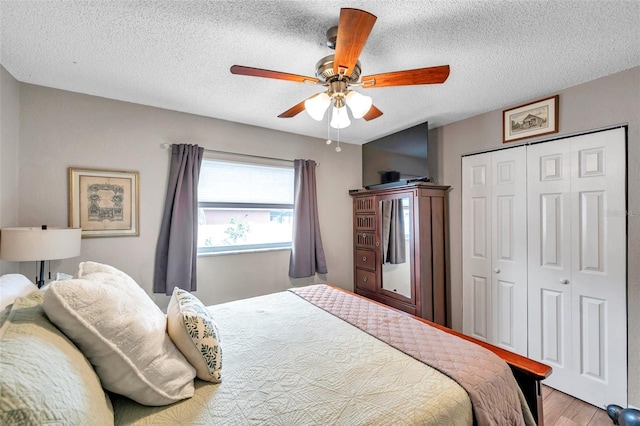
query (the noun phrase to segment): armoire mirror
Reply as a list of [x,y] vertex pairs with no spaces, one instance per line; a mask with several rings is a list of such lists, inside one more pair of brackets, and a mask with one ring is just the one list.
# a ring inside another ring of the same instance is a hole
[[397,196],[399,197],[380,200],[381,224],[380,254],[382,262],[381,289],[412,299],[411,253],[412,225],[411,199],[407,196]]

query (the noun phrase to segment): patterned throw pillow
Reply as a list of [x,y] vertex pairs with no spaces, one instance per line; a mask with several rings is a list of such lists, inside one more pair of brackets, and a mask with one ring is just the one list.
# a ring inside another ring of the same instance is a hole
[[175,287],[167,311],[167,321],[168,333],[173,342],[196,370],[198,379],[217,383],[221,381],[222,355],[219,332],[215,322],[209,312],[198,298],[186,291]]

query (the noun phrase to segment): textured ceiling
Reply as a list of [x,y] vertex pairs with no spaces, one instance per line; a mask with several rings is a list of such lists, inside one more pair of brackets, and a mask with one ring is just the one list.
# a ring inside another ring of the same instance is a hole
[[293,118],[279,119],[277,115],[322,89],[318,86],[229,74],[229,68],[235,64],[313,76],[317,60],[334,52],[326,47],[325,31],[338,23],[340,7],[356,7],[379,17],[360,57],[363,75],[447,64],[451,66],[450,77],[444,84],[367,89],[366,93],[385,114],[373,121],[353,120],[350,127],[339,132],[342,141],[360,144],[425,121],[433,128],[488,111],[523,103],[593,79],[640,65],[640,1],[538,1],[330,1],[12,1],[0,0],[1,64],[19,81],[164,108],[326,139],[328,123],[314,121],[304,112]]

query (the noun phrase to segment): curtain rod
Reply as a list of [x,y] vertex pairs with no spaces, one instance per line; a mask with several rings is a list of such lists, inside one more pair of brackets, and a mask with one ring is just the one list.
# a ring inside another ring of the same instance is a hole
[[[238,156],[269,160],[284,161],[292,163],[295,161],[293,160],[280,158],[263,156],[248,154],[244,154],[240,153],[216,150],[204,148],[204,151],[214,153],[227,154],[238,155]],[[159,145],[163,149],[169,149],[174,144],[168,143],[163,143]],[[319,167],[321,163],[316,163],[316,166]]]

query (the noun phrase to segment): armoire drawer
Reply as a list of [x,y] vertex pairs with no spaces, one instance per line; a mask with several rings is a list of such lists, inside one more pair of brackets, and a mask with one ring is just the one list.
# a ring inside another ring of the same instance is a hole
[[360,268],[365,269],[372,271],[376,271],[376,252],[372,250],[365,250],[357,249],[356,252],[356,257],[355,262],[356,268]]
[[356,247],[360,248],[376,249],[375,237],[375,233],[365,232],[357,232],[355,237]]
[[376,291],[376,273],[372,271],[368,271],[356,268],[356,287],[359,288],[368,290],[373,292]]
[[356,212],[359,213],[366,212],[370,213],[374,213],[376,205],[375,202],[375,196],[369,197],[360,197],[354,199],[354,207]]
[[376,227],[376,216],[369,214],[356,214],[355,219],[355,227],[356,231],[375,231]]

